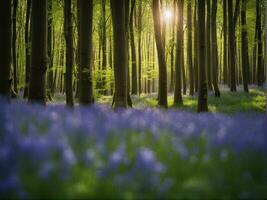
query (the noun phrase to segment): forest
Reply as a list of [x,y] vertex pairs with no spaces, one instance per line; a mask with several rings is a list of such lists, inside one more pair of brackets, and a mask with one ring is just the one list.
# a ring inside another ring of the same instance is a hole
[[75,198],[112,199],[160,198],[164,199],[227,198],[267,198],[267,55],[266,16],[267,10],[265,0],[1,0],[0,5],[0,199],[56,198],[71,199]]

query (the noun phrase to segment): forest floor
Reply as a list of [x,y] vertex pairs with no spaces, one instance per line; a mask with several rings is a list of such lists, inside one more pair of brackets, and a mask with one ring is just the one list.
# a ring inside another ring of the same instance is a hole
[[[211,112],[230,114],[244,112],[255,112],[262,113],[266,112],[266,99],[265,94],[263,89],[261,89],[254,85],[251,85],[249,94],[243,92],[243,87],[241,86],[237,87],[237,92],[230,92],[228,88],[224,86],[221,86],[221,97],[219,98],[215,97],[213,92],[209,92],[208,103],[210,113]],[[151,94],[143,94],[139,96],[132,94],[133,108],[138,109],[154,108],[158,108],[157,96],[156,92]],[[182,110],[182,111],[195,112],[197,109],[197,94],[193,96],[183,95],[183,105],[179,107],[173,107],[173,94],[168,94],[168,101],[169,109]],[[99,96],[95,103],[103,105],[111,106],[112,102],[112,96]],[[65,104],[65,96],[61,94],[56,94],[53,101],[49,103],[56,104]]]

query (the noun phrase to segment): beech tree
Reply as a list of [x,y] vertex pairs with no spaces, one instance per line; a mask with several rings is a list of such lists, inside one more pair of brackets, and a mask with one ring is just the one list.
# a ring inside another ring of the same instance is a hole
[[244,90],[245,92],[249,92],[248,85],[248,77],[249,65],[248,40],[247,28],[246,19],[246,10],[247,0],[242,0],[241,17],[241,24],[242,34],[241,38],[242,58],[242,64],[243,82]]
[[219,66],[218,61],[218,53],[217,34],[217,25],[216,27],[217,19],[217,0],[212,0],[212,8],[211,19],[212,17],[211,24],[211,62],[212,80],[213,85],[216,97],[220,97],[220,92],[218,84],[218,70]]
[[52,37],[53,21],[53,0],[48,0],[48,28],[47,45],[48,61],[47,82],[47,97],[49,101],[52,101],[53,91],[53,54],[52,41],[53,35]]
[[77,16],[79,25],[78,30],[78,38],[79,36],[78,43],[79,41],[78,48],[79,55],[78,58],[79,70],[79,74],[78,76],[80,80],[79,81],[80,86],[79,100],[80,104],[86,105],[91,104],[94,102],[93,93],[93,87],[92,64],[92,34],[93,12],[93,1],[91,0],[77,0],[77,6],[79,11]]
[[[182,78],[183,59],[183,35],[183,0],[178,0],[177,3],[177,12],[178,14],[177,19],[178,17],[177,24],[177,30],[176,34],[177,34],[176,53],[175,75],[175,88],[174,101],[174,105],[182,105],[183,103],[182,95],[181,91],[182,87],[182,83],[181,76]],[[183,84],[185,84],[185,81],[183,81]]]
[[73,94],[72,86],[73,78],[72,80],[73,74],[72,76],[73,70],[73,39],[72,12],[72,1],[70,0],[64,0],[64,28],[65,32],[66,50],[66,72],[65,76],[66,98],[66,104],[70,106],[72,106],[74,105]]
[[47,26],[48,21],[47,16],[47,0],[40,0],[36,1],[32,1],[32,5],[31,26],[32,30],[31,35],[32,33],[31,50],[31,67],[30,72],[29,95],[29,101],[40,102],[38,103],[45,104],[46,102],[46,82],[47,60],[47,30],[48,24]]
[[188,0],[187,5],[187,15],[188,31],[187,30],[188,36],[188,42],[187,46],[188,50],[187,52],[188,58],[188,63],[190,86],[190,91],[189,93],[192,97],[194,94],[194,76],[193,63],[192,46],[192,1],[190,0]]
[[138,84],[137,77],[137,66],[136,49],[135,43],[134,28],[134,13],[136,1],[134,0],[132,0],[131,5],[130,22],[130,38],[131,48],[132,68],[132,94],[137,94],[137,88]]
[[163,40],[161,30],[161,22],[160,5],[160,1],[158,0],[153,0],[152,4],[152,8],[154,25],[155,38],[156,42],[158,58],[159,72],[159,89],[158,102],[159,106],[165,107],[166,108],[168,107],[167,96],[167,72],[165,56],[164,48],[163,44]]
[[199,68],[198,72],[199,76],[198,103],[198,112],[206,112],[208,111],[207,98],[207,88],[206,71],[205,52],[206,45],[205,40],[205,0],[198,0],[198,66]]
[[31,57],[30,46],[31,48],[30,41],[30,26],[31,8],[31,4],[32,0],[27,0],[26,10],[26,14],[25,31],[24,35],[25,45],[25,79],[24,94],[24,98],[26,98],[28,97],[29,89],[30,69],[30,61]]
[[11,59],[11,32],[12,28],[11,15],[11,1],[7,1],[3,0],[5,1],[0,1],[0,22],[1,26],[0,37],[0,85],[0,95],[6,96],[8,98],[10,97],[10,93],[11,81],[10,77]]
[[236,71],[235,52],[235,30],[234,25],[235,23],[233,11],[233,2],[232,0],[228,0],[228,26],[229,28],[228,33],[228,37],[229,55],[229,60],[230,78],[230,90],[233,92],[237,91],[236,90]]
[[12,37],[12,52],[13,76],[13,86],[14,92],[12,94],[15,98],[17,95],[18,91],[18,87],[17,66],[17,16],[18,4],[18,0],[13,0],[13,8],[12,25],[12,32],[13,30]]
[[125,1],[123,0],[110,0],[111,9],[113,26],[113,31],[114,53],[114,58],[115,90],[114,99],[115,109],[120,108],[127,108],[127,53],[126,34],[125,11]]

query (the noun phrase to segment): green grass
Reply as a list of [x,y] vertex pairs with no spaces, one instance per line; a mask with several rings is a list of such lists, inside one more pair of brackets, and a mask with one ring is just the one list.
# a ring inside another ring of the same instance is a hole
[[[227,91],[220,92],[222,97],[218,98],[213,95],[209,95],[208,100],[209,111],[211,112],[224,113],[229,114],[243,112],[257,112],[261,113],[265,112],[266,98],[263,90],[255,88],[254,89],[250,89],[250,93],[248,94],[241,91],[235,92],[235,93]],[[157,94],[151,94],[147,95],[143,94],[140,96],[132,96],[133,106],[138,109],[151,108],[158,108]],[[197,111],[197,96],[192,97],[187,95],[183,97],[183,105],[177,107],[173,107],[173,95],[168,95],[168,104],[169,108],[171,108],[193,112]],[[101,104],[108,105],[112,105],[112,96],[101,96],[96,99],[96,102]],[[65,99],[64,95],[55,95],[53,103],[64,103]]]
[[[212,112],[224,113],[229,114],[241,112],[258,112],[262,113],[265,112],[266,98],[263,90],[257,89],[251,89],[249,94],[242,92],[234,92],[236,93],[226,91],[222,93],[220,98],[215,97],[214,95],[210,95],[208,98],[209,111]],[[137,108],[154,108],[158,107],[157,97],[156,93],[151,95],[142,95],[139,97],[133,97],[134,107]],[[192,97],[187,95],[183,97],[183,105],[179,107],[173,107],[173,95],[168,95],[168,107],[172,108],[184,110],[191,112],[195,112],[197,109],[197,96]]]

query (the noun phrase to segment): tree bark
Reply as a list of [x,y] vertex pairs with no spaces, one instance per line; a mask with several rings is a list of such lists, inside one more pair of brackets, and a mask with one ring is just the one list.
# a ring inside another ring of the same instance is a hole
[[53,92],[52,94],[53,88],[53,62],[52,45],[52,35],[53,17],[53,0],[48,0],[48,29],[47,44],[48,62],[47,82],[47,97],[50,102],[52,100]]
[[113,28],[114,51],[114,61],[115,83],[115,93],[114,97],[115,109],[120,108],[127,108],[127,41],[126,37],[125,6],[125,1],[123,0],[110,0],[112,16]]
[[137,64],[136,53],[135,42],[134,31],[134,27],[133,12],[135,8],[135,0],[132,0],[131,10],[130,19],[130,36],[131,48],[132,68],[132,94],[136,95],[137,93]]
[[139,0],[138,9],[137,25],[138,39],[138,90],[139,96],[142,92],[142,49],[141,45],[142,31],[142,0]]
[[206,112],[208,111],[207,98],[207,87],[205,59],[205,46],[206,42],[205,41],[205,0],[198,0],[198,42],[199,40],[198,47],[198,63],[199,68],[198,72],[199,76],[198,103],[198,112]]
[[13,30],[12,37],[12,51],[13,69],[13,81],[14,93],[12,92],[15,98],[17,96],[18,90],[18,85],[17,68],[17,49],[16,45],[17,41],[17,16],[18,0],[13,0],[13,9],[12,26],[13,24],[12,32]]
[[198,92],[198,86],[199,88],[198,84],[199,80],[198,82],[198,28],[197,11],[197,1],[199,0],[195,0],[194,18],[194,64],[195,80],[195,91]]
[[85,105],[89,105],[93,103],[94,102],[93,93],[93,88],[92,65],[92,34],[93,12],[93,1],[91,0],[77,0],[78,10],[79,8],[79,13],[78,20],[80,24],[78,32],[78,37],[80,37],[79,42],[79,60],[80,76],[79,74],[80,82],[80,98],[79,100],[80,104]]
[[211,23],[211,41],[212,47],[211,45],[212,59],[212,77],[215,94],[216,97],[220,97],[220,92],[218,84],[218,54],[217,35],[217,25],[216,27],[217,19],[217,0],[212,0],[212,4]]
[[207,73],[208,89],[210,90],[214,89],[212,87],[212,81],[211,64],[211,53],[212,55],[211,48],[211,22],[213,19],[211,21],[211,5],[210,1],[212,0],[206,0],[206,8],[207,12],[206,23],[206,61]]
[[25,36],[24,34],[25,40],[25,52],[26,56],[25,61],[25,79],[24,94],[24,98],[28,98],[29,91],[29,87],[30,71],[30,64],[31,54],[30,45],[31,47],[30,32],[32,32],[28,29],[30,29],[30,25],[31,9],[31,4],[32,0],[27,0],[26,18],[25,27]]
[[11,59],[11,35],[12,31],[11,10],[11,1],[2,0],[1,2],[0,0],[0,22],[1,26],[0,37],[0,85],[0,95],[4,96],[9,99],[10,97],[10,89],[12,80],[10,79]]
[[228,57],[227,40],[228,25],[227,20],[227,0],[223,0],[223,37],[224,35],[223,40],[224,43],[223,48],[223,83],[226,84],[228,83]]
[[233,2],[232,0],[228,0],[228,22],[229,26],[228,35],[229,56],[229,60],[230,76],[230,90],[233,92],[237,91],[236,90],[236,71],[235,54],[235,32],[234,25],[233,8]]
[[64,28],[65,32],[66,50],[66,70],[65,79],[66,99],[66,104],[71,107],[74,106],[73,93],[73,89],[72,85],[73,79],[73,59],[74,55],[73,50],[73,35],[72,8],[72,1],[70,0],[64,0]]
[[183,0],[178,0],[177,3],[177,14],[178,12],[177,30],[176,34],[177,34],[176,54],[175,74],[175,88],[174,101],[174,105],[178,106],[183,104],[182,93],[182,82],[181,77],[182,79],[183,57],[183,14]]
[[102,42],[101,40],[102,46],[101,44],[102,48],[102,80],[103,94],[106,95],[107,95],[107,85],[106,81],[107,77],[107,49],[106,32],[106,0],[102,0],[101,2],[102,8]]
[[32,9],[31,22],[32,32],[31,55],[31,70],[30,75],[29,96],[29,101],[44,104],[46,103],[46,81],[47,59],[47,29],[48,25],[47,8],[47,0],[40,0],[36,1],[32,1]]
[[161,25],[160,4],[159,0],[153,0],[152,7],[153,16],[154,26],[155,37],[157,49],[158,56],[159,74],[159,89],[158,102],[159,106],[165,107],[166,108],[168,107],[167,96],[167,69],[166,64],[164,51],[163,42],[161,31]]
[[258,48],[257,61],[257,79],[258,85],[259,87],[263,86],[264,80],[264,75],[263,58],[263,50],[262,45],[263,47],[262,36],[262,19],[261,14],[262,16],[261,7],[261,0],[258,0],[256,5],[257,9],[256,13],[257,15],[257,21],[256,25],[257,29],[257,44]]
[[194,94],[194,76],[193,63],[192,46],[192,7],[191,9],[192,5],[191,0],[188,0],[187,5],[187,15],[188,31],[187,30],[188,36],[187,35],[188,41],[188,46],[187,44],[188,52],[188,63],[189,75],[190,89],[189,93],[192,97]]
[[249,92],[248,85],[248,76],[249,62],[248,45],[248,38],[247,29],[246,16],[247,0],[242,0],[241,18],[241,24],[242,34],[241,38],[242,58],[242,70],[243,82],[244,90],[245,92]]

